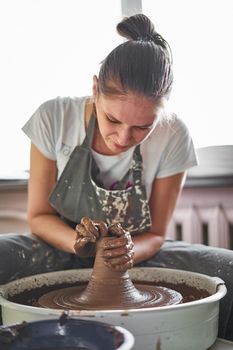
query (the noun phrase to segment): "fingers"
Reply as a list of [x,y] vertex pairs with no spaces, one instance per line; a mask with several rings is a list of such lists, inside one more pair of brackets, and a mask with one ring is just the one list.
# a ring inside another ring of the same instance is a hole
[[[106,223],[102,221],[98,220],[91,220],[91,219],[87,217],[83,217],[81,220],[80,224],[79,224],[76,226],[76,230],[80,235],[84,237],[94,237],[92,238],[96,241],[97,238],[101,237],[105,237],[108,236],[108,229]],[[94,238],[95,236],[96,238],[95,240]]]
[[94,224],[94,220],[93,222],[90,218],[86,217],[83,217],[81,220],[80,224],[85,228],[86,232],[86,233],[89,237],[91,235],[97,238],[99,237],[99,233],[98,229]]
[[100,237],[104,237],[108,235],[108,231],[107,226],[103,221],[93,220],[87,217],[83,217],[80,222],[81,223],[77,224],[75,229],[77,234],[74,246],[74,250],[76,254],[83,257],[95,255],[97,238],[98,239]]
[[75,242],[74,247],[75,251],[77,251],[85,246],[89,241],[89,239],[85,237],[83,238],[77,238]]
[[88,217],[83,217],[81,220],[80,224],[76,225],[76,230],[79,235],[83,237],[90,237],[91,241],[96,239],[94,239],[94,237],[98,238],[101,237],[105,237],[109,236],[120,237],[126,234],[127,231],[124,230],[120,223],[115,223],[107,227],[107,225],[104,221],[96,220],[92,220]]
[[107,259],[104,263],[110,268],[112,268],[116,270],[117,271],[125,271],[133,267],[133,259],[134,253],[133,251],[126,254],[115,258]]
[[79,241],[88,242],[92,242],[92,243],[96,242],[96,236],[91,234],[90,232],[86,230],[84,226],[82,224],[78,224],[76,227],[77,236],[76,241],[76,242]]
[[123,236],[119,237],[109,237],[109,238],[104,240],[103,245],[103,249],[105,250],[109,250],[114,249],[114,250],[118,248],[125,247],[125,248],[127,251],[132,249],[134,245],[130,234],[129,232],[125,232]]
[[76,254],[83,257],[92,256],[95,254],[95,246],[98,236],[99,238],[99,233],[98,229],[94,226],[94,224],[90,218],[84,217],[83,219],[82,217],[80,224],[76,225],[76,228],[75,228],[77,235],[74,246],[74,250]]
[[133,261],[131,258],[129,261],[123,264],[119,264],[115,265],[115,266],[111,264],[111,267],[115,270],[117,271],[124,272],[132,268],[133,268]]
[[118,237],[123,235],[125,232],[120,223],[115,223],[111,225],[110,225],[108,229],[109,234],[113,236],[118,236]]
[[102,237],[107,237],[108,235],[108,231],[107,224],[105,222],[98,220],[93,220],[93,222],[95,226],[98,230],[99,232],[99,236]]
[[107,266],[112,268],[118,271],[125,271],[133,267],[134,248],[134,244],[128,231],[123,236],[119,237],[113,237],[105,238],[103,242],[102,249],[103,247],[102,256],[104,259]]
[[[91,219],[87,217],[83,217],[81,220],[80,224],[76,225],[76,227],[75,229],[77,233],[77,239],[86,237],[86,242],[92,242],[92,243],[96,242],[97,238],[99,238],[100,234],[98,229],[95,224]],[[102,230],[103,230],[102,226],[104,225],[101,226]]]
[[106,249],[108,250],[103,250],[102,255],[104,259],[109,259],[114,260],[112,259],[124,256],[129,256],[131,257],[134,253],[134,245],[132,244],[128,244],[127,246],[123,246],[118,248]]

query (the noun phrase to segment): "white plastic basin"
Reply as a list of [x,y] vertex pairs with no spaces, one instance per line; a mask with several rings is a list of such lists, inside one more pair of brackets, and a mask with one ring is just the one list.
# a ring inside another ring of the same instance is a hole
[[[156,282],[163,281],[169,283],[184,283],[191,286],[208,291],[211,295],[202,299],[182,304],[166,306],[154,308],[123,310],[77,311],[70,311],[70,316],[85,319],[93,319],[125,328],[129,330],[135,337],[135,341],[134,350],[140,350],[144,349],[149,350],[172,350],[176,349],[183,350],[206,350],[214,343],[217,337],[218,329],[219,303],[220,299],[226,294],[226,288],[223,280],[217,277],[210,277],[205,275],[179,270],[160,268],[135,268],[129,271],[132,281],[145,281]],[[54,318],[61,314],[62,310],[34,307],[15,303],[8,300],[8,298],[25,291],[44,286],[49,286],[60,283],[71,283],[88,281],[91,275],[92,269],[82,269],[78,270],[68,270],[37,275],[32,276],[17,280],[0,286],[0,303],[2,306],[2,312],[3,324],[11,324],[15,322],[28,321]]]

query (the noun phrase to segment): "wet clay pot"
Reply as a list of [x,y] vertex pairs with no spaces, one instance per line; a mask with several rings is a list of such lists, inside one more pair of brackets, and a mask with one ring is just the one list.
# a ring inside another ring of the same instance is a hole
[[[218,326],[219,304],[220,299],[226,294],[226,288],[224,283],[221,279],[200,274],[179,270],[160,268],[134,268],[128,272],[133,282],[168,283],[175,285],[184,285],[194,287],[198,290],[204,290],[208,292],[209,296],[196,300],[180,304],[151,308],[123,310],[71,310],[69,314],[73,318],[96,320],[128,329],[135,336],[135,341],[134,350],[139,350],[143,349],[150,350],[172,350],[176,349],[183,350],[205,350],[213,344],[217,336]],[[0,303],[2,306],[2,316],[4,324],[10,324],[16,322],[46,319],[50,319],[62,314],[62,310],[51,309],[25,305],[11,301],[20,294],[30,290],[35,290],[36,288],[56,286],[60,284],[65,284],[69,285],[77,283],[88,282],[91,276],[92,269],[83,269],[79,270],[69,270],[36,275],[25,278],[0,286]]]

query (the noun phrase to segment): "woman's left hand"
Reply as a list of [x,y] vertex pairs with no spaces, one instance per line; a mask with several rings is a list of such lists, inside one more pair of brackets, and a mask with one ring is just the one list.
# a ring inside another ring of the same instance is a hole
[[118,271],[125,271],[133,267],[134,248],[134,244],[131,237],[130,233],[122,228],[122,227],[119,223],[109,226],[108,230],[110,237],[105,237],[103,244],[103,256],[106,265],[113,268]]
[[107,229],[107,225],[102,221],[93,220],[88,217],[83,217],[81,220],[80,224],[77,224],[76,229],[77,236],[75,241],[74,248],[76,254],[81,257],[90,257],[95,256],[96,250],[96,244],[97,240],[101,237],[102,238],[106,236],[108,232]]

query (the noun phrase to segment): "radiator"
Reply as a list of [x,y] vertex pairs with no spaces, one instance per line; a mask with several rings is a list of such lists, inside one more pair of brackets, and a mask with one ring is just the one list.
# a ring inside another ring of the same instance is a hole
[[172,218],[168,228],[167,235],[170,238],[177,240],[182,240],[191,243],[199,243],[209,245],[209,246],[233,249],[233,188],[184,188],[179,199]]

